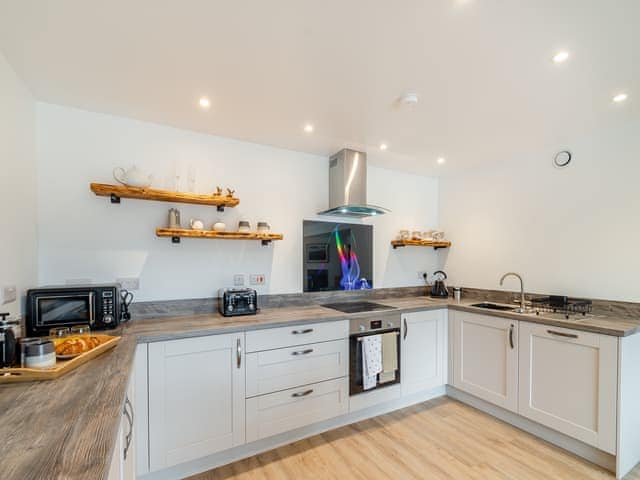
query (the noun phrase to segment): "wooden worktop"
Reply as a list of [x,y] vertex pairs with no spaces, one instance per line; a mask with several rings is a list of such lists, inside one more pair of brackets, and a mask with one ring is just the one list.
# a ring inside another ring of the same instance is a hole
[[[217,313],[134,321],[114,332],[124,337],[115,348],[65,376],[55,381],[0,385],[0,436],[4,441],[3,454],[0,458],[0,470],[3,480],[55,479],[78,480],[105,478],[110,464],[121,415],[126,389],[132,368],[136,344],[198,336],[352,318],[374,314],[346,314],[320,306],[267,308],[252,316],[226,318]],[[396,308],[398,313],[442,308],[461,310],[618,336],[630,335],[640,330],[640,318],[596,315],[571,320],[487,310],[469,306],[479,301],[468,299],[458,302],[420,297],[372,300]]]

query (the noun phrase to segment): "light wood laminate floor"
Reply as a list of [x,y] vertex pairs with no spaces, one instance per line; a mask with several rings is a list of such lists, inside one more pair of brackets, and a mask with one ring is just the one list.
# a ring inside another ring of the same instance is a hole
[[[511,479],[518,480],[541,479],[615,479],[614,475],[567,452],[464,404],[445,397],[327,432],[190,478],[190,480],[250,480],[352,479],[373,480],[392,479],[396,480],[413,479]],[[640,480],[640,469],[636,468],[625,480]]]

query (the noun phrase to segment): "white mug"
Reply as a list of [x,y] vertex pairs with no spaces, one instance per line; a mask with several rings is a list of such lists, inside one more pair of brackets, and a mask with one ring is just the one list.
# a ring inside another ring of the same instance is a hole
[[204,228],[204,224],[202,220],[192,218],[189,223],[192,229],[195,230],[203,230]]

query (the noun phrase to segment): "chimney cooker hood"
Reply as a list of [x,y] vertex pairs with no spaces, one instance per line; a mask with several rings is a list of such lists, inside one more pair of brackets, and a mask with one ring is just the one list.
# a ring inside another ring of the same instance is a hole
[[366,153],[348,149],[344,149],[330,157],[329,168],[329,209],[318,213],[320,215],[326,215],[364,217],[389,213],[388,209],[378,206],[367,204],[367,168]]

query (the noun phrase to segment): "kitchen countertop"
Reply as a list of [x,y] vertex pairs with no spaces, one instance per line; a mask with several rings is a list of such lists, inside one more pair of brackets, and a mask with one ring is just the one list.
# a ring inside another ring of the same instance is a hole
[[[206,335],[369,316],[376,313],[347,314],[320,306],[267,308],[253,316],[226,318],[217,313],[169,318],[134,321],[118,329],[115,333],[123,336],[117,347],[55,381],[0,385],[0,436],[4,441],[3,454],[0,458],[0,471],[4,480],[54,479],[77,480],[105,478],[108,471],[124,403],[125,393],[132,369],[136,344]],[[405,297],[372,301],[397,308],[397,313],[443,308],[473,312],[617,336],[632,335],[640,330],[640,318],[593,315],[566,320],[560,316],[527,314],[488,310],[470,306],[480,301],[468,299],[458,302],[448,299],[441,300],[424,297]]]

